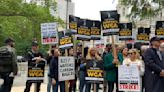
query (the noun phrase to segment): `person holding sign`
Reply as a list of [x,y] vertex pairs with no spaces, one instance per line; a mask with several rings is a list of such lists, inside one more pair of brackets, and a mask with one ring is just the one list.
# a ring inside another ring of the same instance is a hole
[[[141,80],[142,82],[142,77],[144,74],[144,65],[142,60],[138,57],[139,55],[138,51],[135,49],[131,49],[130,51],[129,49],[128,55],[129,53],[129,58],[124,59],[123,64],[123,65],[127,65],[127,66],[131,65],[135,65],[138,66],[138,69],[140,73],[139,77],[140,76],[141,76],[140,79],[140,91],[132,91],[133,92],[141,92],[142,87],[142,83]],[[134,89],[129,89],[132,90]],[[130,92],[131,92],[131,91],[127,91]]]
[[118,46],[114,46],[116,47],[116,50],[118,58],[115,58],[114,60],[114,55],[113,51],[112,51],[105,56],[104,65],[104,69],[106,73],[105,79],[108,81],[108,92],[113,92],[114,88],[114,84],[116,83],[116,92],[120,92],[118,90],[118,83],[117,79],[118,75],[118,65],[121,64],[122,64],[123,58],[122,54],[120,53],[118,53]]
[[53,92],[58,92],[58,87],[60,84],[60,92],[65,92],[65,81],[60,81],[59,83],[58,76],[58,58],[60,55],[60,51],[58,49],[54,49],[53,57],[50,62],[50,76],[52,79],[52,83],[54,87],[55,85],[55,88],[53,88]]
[[[36,92],[39,92],[40,90],[41,82],[42,82],[44,81],[36,78],[40,77],[44,77],[44,71],[45,63],[45,59],[43,57],[42,53],[39,52],[39,47],[37,41],[33,41],[32,43],[32,47],[31,51],[28,51],[26,58],[28,62],[28,78],[32,77],[33,78],[35,77],[35,79],[32,79],[27,80],[26,84],[26,88],[25,88],[24,92],[30,92],[30,90],[32,83],[36,83]],[[41,69],[37,71],[38,70],[33,70],[33,68],[36,69]]]
[[[96,62],[101,62],[102,58],[99,56],[97,51],[96,48],[90,48],[86,57],[86,61],[88,64],[91,60],[93,64],[89,66],[96,67],[96,65],[97,67]],[[86,85],[86,91],[84,92],[90,92],[91,88],[91,82],[87,82]],[[98,92],[99,84],[96,84],[96,92]],[[86,67],[88,67],[87,65]],[[90,64],[91,64],[91,63],[90,62]]]

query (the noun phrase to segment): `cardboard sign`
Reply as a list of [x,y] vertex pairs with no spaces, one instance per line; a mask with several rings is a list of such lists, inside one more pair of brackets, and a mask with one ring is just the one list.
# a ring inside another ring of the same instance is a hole
[[75,78],[75,61],[74,57],[59,57],[58,70],[58,75],[59,81],[63,81],[76,79]]
[[119,87],[119,91],[131,91],[129,92],[134,91],[140,92],[141,87],[140,84],[140,75],[139,70],[137,66],[138,65],[129,65],[131,66],[124,65],[120,65],[118,68],[118,79]]
[[78,24],[77,38],[77,40],[82,40],[87,41],[91,39],[91,30],[90,30],[92,23],[90,20],[83,19],[79,19]]
[[87,65],[86,75],[85,79],[89,82],[96,83],[102,83],[103,79],[104,81],[104,77],[103,73],[104,75],[103,70],[104,72],[103,67],[103,62],[102,61],[98,61],[90,60],[89,62],[88,60],[86,67]]
[[78,20],[81,18],[77,17],[73,16],[74,15],[69,15],[69,29],[70,29],[72,34],[77,34],[77,26]]
[[142,28],[138,28],[137,40],[140,41],[149,41],[150,35],[150,28],[146,28],[140,27]]
[[91,31],[91,40],[100,40],[101,38],[101,22],[99,21],[90,21],[92,22]]
[[69,48],[73,46],[73,44],[72,37],[64,37],[60,39],[59,40],[59,48]]
[[28,76],[27,80],[31,82],[43,82],[44,78],[44,70],[45,72],[44,68],[36,67],[28,67],[28,73],[27,78]]
[[155,35],[161,38],[164,38],[163,35],[164,37],[164,21],[158,21],[157,20],[156,25]]
[[120,23],[119,26],[120,29],[119,34],[119,40],[124,40],[124,41],[128,40],[132,40],[133,39],[132,36],[132,23]]
[[58,42],[58,38],[57,25],[56,23],[42,23],[41,26],[41,38],[42,44],[57,44]]
[[120,17],[118,13],[116,12],[118,11],[101,11],[101,17],[102,27],[103,31],[102,29],[103,35],[103,36],[116,35],[118,35],[119,31],[119,24],[118,26],[119,21],[119,17]]

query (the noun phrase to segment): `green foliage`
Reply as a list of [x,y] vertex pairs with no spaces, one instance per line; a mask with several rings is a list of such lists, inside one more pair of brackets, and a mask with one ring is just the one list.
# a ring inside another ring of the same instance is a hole
[[[135,16],[139,16],[140,18],[140,20],[142,20],[146,18],[149,18],[157,16],[160,12],[160,9],[161,11],[164,5],[164,0],[152,0],[152,2],[149,1],[151,0],[121,0],[121,4],[127,6],[131,6],[132,7],[131,11],[129,15],[127,15],[128,17]],[[151,6],[152,3],[157,4],[159,4],[159,8],[155,9],[156,8],[153,8],[152,4]]]
[[[41,23],[50,22],[58,22],[58,24],[64,26],[63,23],[64,23],[60,18],[51,16],[49,11],[49,7],[53,5],[46,5],[45,7],[41,6],[36,6],[38,5],[32,4],[22,3],[22,0],[0,0],[0,46],[4,45],[4,40],[8,37],[12,37],[16,42],[16,48],[18,52],[18,55],[23,55],[28,48],[30,48],[31,42],[33,39],[34,38],[35,38],[40,42],[41,37],[40,32],[40,25]],[[57,2],[54,2],[54,8],[53,6],[54,10],[56,6],[55,3]],[[43,49],[48,47],[46,46],[41,46],[44,47],[40,49]]]

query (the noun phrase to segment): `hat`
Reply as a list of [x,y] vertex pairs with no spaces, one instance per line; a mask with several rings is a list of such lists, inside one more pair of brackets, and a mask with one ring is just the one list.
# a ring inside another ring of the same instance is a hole
[[11,38],[7,38],[5,41],[5,43],[8,43],[13,42],[15,41]]
[[38,46],[39,45],[37,41],[33,41],[32,44],[32,46]]
[[156,37],[152,37],[150,40],[150,44],[151,43],[155,41],[160,41],[160,38]]

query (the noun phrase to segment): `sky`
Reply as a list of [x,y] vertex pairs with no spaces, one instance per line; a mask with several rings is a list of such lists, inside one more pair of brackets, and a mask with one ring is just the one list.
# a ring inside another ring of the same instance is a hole
[[72,0],[75,4],[75,16],[82,18],[96,20],[100,20],[100,11],[107,10],[116,10],[117,0]]

